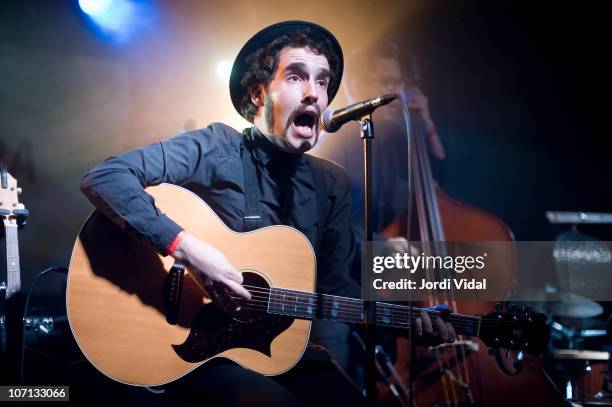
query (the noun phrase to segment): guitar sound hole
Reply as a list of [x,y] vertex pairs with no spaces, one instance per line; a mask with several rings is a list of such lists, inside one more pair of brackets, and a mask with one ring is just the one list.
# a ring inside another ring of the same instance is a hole
[[243,272],[243,285],[251,294],[251,300],[241,299],[237,301],[240,306],[240,310],[233,314],[232,317],[235,321],[243,323],[252,323],[263,316],[267,313],[269,293],[270,285],[263,276],[251,271]]

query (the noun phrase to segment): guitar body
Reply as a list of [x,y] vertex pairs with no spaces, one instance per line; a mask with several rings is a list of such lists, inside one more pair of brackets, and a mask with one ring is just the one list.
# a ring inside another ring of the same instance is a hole
[[[67,285],[67,309],[70,326],[77,342],[88,360],[101,372],[113,379],[127,384],[149,386],[165,384],[181,377],[212,358],[221,356],[232,360],[245,367],[267,375],[275,375],[287,371],[299,361],[307,345],[311,321],[279,315],[271,315],[243,310],[239,316],[231,317],[210,302],[186,270],[182,278],[171,272],[174,258],[160,256],[155,249],[143,240],[125,232],[96,210],[83,226],[73,249]],[[244,273],[246,284],[263,287],[283,287],[313,293],[316,285],[316,259],[310,242],[298,231],[288,226],[273,226],[246,233],[237,233],[226,227],[209,206],[193,193],[183,188],[167,184],[147,188],[160,210],[196,237],[216,247],[224,253],[234,267]]]

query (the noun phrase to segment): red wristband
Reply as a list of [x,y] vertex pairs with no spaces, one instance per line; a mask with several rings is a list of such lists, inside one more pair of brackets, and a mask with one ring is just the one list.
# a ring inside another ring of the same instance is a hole
[[166,250],[168,254],[172,256],[180,243],[185,232],[181,231],[175,238],[167,247]]

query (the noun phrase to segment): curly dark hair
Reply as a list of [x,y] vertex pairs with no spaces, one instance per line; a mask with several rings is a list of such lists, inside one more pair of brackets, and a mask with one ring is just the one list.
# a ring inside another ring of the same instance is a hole
[[323,54],[327,58],[331,72],[328,87],[328,96],[331,89],[337,89],[342,72],[338,72],[340,63],[340,56],[335,52],[330,40],[316,31],[307,28],[282,35],[278,37],[265,46],[258,49],[249,55],[246,60],[249,67],[241,80],[241,85],[247,90],[240,101],[240,112],[249,122],[253,122],[257,107],[251,100],[251,92],[261,84],[268,86],[277,70],[279,61],[279,52],[286,47],[293,48],[307,48],[319,54]]

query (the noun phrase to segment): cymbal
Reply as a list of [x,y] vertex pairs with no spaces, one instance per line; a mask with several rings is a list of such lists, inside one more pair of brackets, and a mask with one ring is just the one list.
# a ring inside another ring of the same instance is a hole
[[564,293],[561,297],[559,301],[555,301],[552,305],[551,311],[555,316],[571,318],[589,318],[597,316],[603,312],[603,308],[599,303],[577,294],[569,293]]
[[533,303],[534,309],[540,312],[549,312],[558,317],[575,318],[591,318],[602,314],[603,308],[600,304],[586,297],[574,293],[554,291],[523,289],[519,289],[512,292],[508,301],[520,301]]
[[579,212],[555,211],[546,211],[546,216],[550,223],[555,224],[608,224],[612,223],[612,213]]

